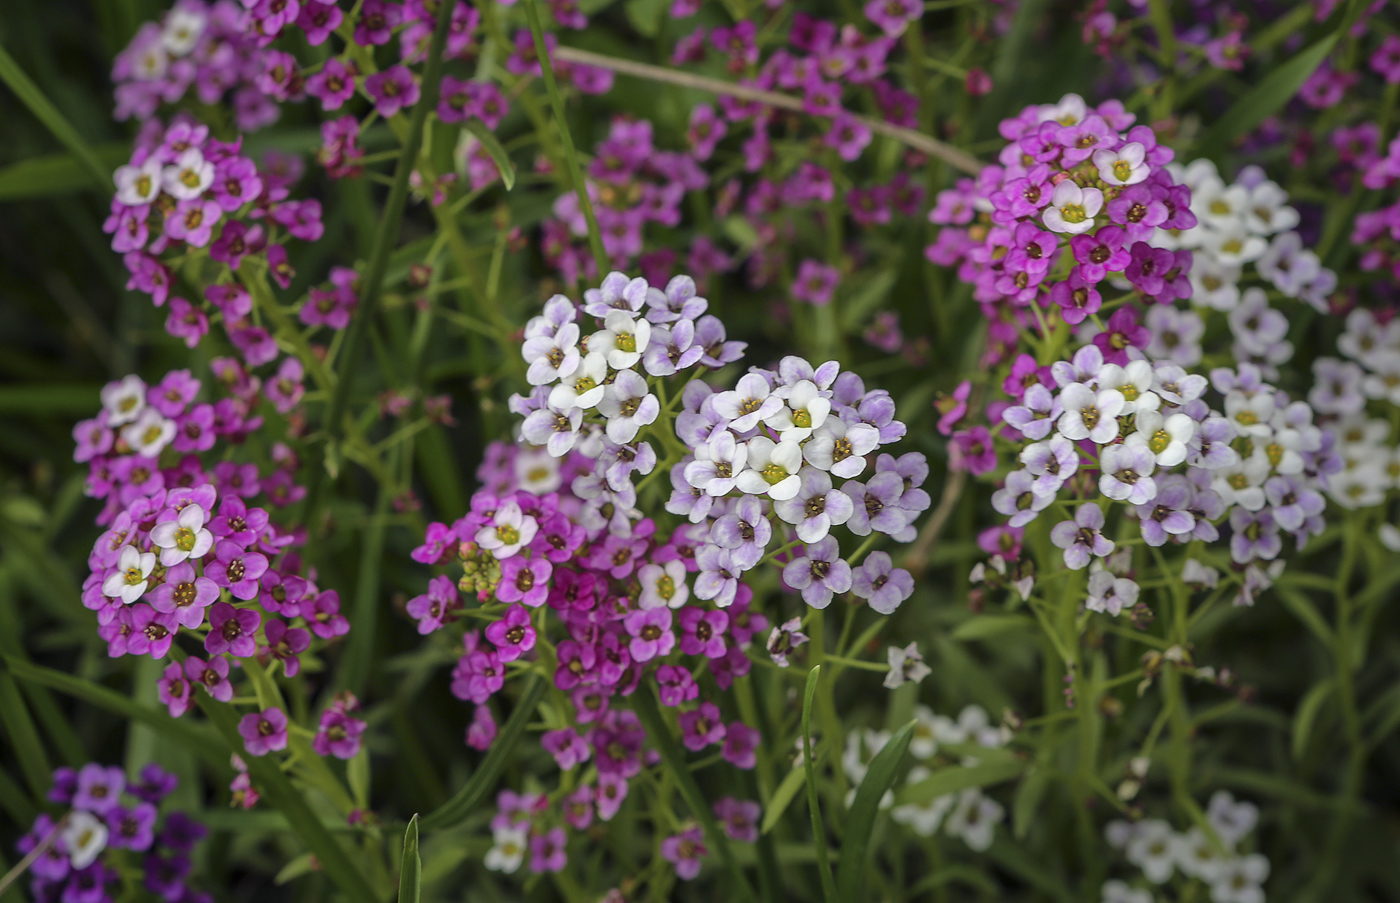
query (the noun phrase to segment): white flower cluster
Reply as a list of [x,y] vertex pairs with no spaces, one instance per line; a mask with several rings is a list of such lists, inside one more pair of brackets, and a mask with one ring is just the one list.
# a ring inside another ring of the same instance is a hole
[[155,459],[176,436],[177,426],[175,421],[166,417],[155,407],[147,404],[148,389],[144,381],[135,375],[129,375],[121,380],[108,385],[101,390],[103,411],[99,418],[100,423],[119,432],[120,436],[136,455]]
[[1345,332],[1338,339],[1338,348],[1347,360],[1328,357],[1317,358],[1313,367],[1315,383],[1308,397],[1319,414],[1336,418],[1337,452],[1343,465],[1329,483],[1329,495],[1337,504],[1347,508],[1371,507],[1383,503],[1389,490],[1400,487],[1400,449],[1394,446],[1388,421],[1367,416],[1367,402],[1378,402],[1400,407],[1400,320],[1379,321],[1370,311],[1358,307],[1347,316]]
[[[1128,862],[1139,869],[1148,886],[1138,886],[1116,879],[1107,881],[1103,888],[1103,903],[1152,903],[1156,899],[1149,886],[1166,884],[1178,871],[1188,882],[1198,882],[1208,888],[1212,903],[1265,903],[1263,886],[1270,872],[1269,860],[1261,854],[1242,852],[1241,845],[1253,831],[1258,819],[1258,808],[1247,802],[1237,802],[1228,791],[1217,791],[1211,798],[1205,817],[1227,852],[1224,856],[1202,828],[1195,826],[1184,832],[1176,832],[1166,821],[1148,818],[1137,822],[1113,821],[1106,827],[1106,836],[1109,844],[1123,853]],[[1184,890],[1182,895],[1191,895],[1193,890]]]
[[1224,311],[1234,310],[1244,298],[1240,286],[1246,265],[1252,264],[1257,274],[1285,295],[1305,301],[1322,313],[1327,311],[1327,297],[1337,288],[1337,275],[1323,266],[1315,254],[1304,247],[1301,236],[1295,230],[1300,214],[1287,203],[1288,195],[1256,166],[1245,167],[1234,182],[1227,185],[1210,159],[1198,159],[1185,166],[1171,164],[1167,167],[1175,179],[1191,189],[1191,210],[1198,220],[1197,227],[1176,233],[1158,229],[1149,242],[1159,247],[1189,249],[1194,253],[1190,276],[1194,304]]
[[[1005,819],[1005,807],[976,788],[970,788],[959,792],[937,796],[918,803],[909,803],[892,808],[891,818],[923,837],[933,837],[941,828],[947,836],[961,838],[973,851],[984,851],[991,845],[996,826]],[[909,752],[922,763],[932,762],[943,747],[966,747],[1001,748],[1009,737],[1001,728],[991,725],[985,710],[975,704],[965,707],[955,720],[935,713],[925,705],[916,707],[916,726]],[[842,763],[853,783],[865,772],[856,748],[849,744]],[[926,763],[911,767],[905,786],[915,786],[931,776],[932,772]],[[978,757],[961,749],[957,754],[943,748],[944,756],[951,755],[964,766],[970,767],[978,763]],[[867,732],[879,740],[880,733]]]

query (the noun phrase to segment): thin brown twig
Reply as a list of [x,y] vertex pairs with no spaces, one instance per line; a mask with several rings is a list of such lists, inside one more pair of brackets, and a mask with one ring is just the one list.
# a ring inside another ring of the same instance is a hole
[[67,821],[66,814],[35,847],[0,879],[0,898],[4,897],[9,888],[25,874],[37,860],[47,853],[56,842]]
[[[688,87],[797,112],[808,112],[800,99],[784,94],[755,88],[684,71],[617,58],[575,48],[559,46],[552,51],[552,57],[561,61],[592,66],[648,80]],[[871,117],[852,115],[854,119],[873,132],[890,137],[969,174],[977,174],[984,165],[969,153],[914,130]]]
[[962,494],[967,481],[967,470],[959,469],[949,471],[939,503],[921,530],[915,543],[904,556],[903,566],[916,576],[921,576],[927,566],[931,552]]

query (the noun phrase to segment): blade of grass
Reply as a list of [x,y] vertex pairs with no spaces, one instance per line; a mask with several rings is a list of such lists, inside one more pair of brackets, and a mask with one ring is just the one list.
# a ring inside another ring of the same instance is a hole
[[466,122],[465,127],[482,145],[495,162],[502,178],[503,183],[507,191],[512,190],[516,179],[516,172],[508,154],[494,134],[484,123],[477,119],[471,119]]
[[126,697],[102,686],[56,670],[32,664],[7,655],[0,658],[0,673],[7,673],[22,681],[35,683],[103,708],[129,719],[140,721],[152,727],[173,741],[197,753],[214,767],[220,775],[231,775],[227,750],[190,724],[170,717],[165,710],[138,705]]
[[[380,903],[366,878],[337,840],[331,834],[283,772],[276,757],[243,755],[250,778],[264,800],[283,814],[299,839],[317,859],[321,869],[352,903]],[[231,704],[221,703],[202,693],[197,695],[200,707],[222,736],[229,749],[241,752],[244,748],[238,729],[239,714]]]
[[4,48],[0,45],[0,78],[45,127],[75,156],[91,178],[94,187],[112,191],[111,172],[104,167],[74,128]]
[[602,241],[601,234],[579,163],[578,156],[567,121],[562,96],[558,87],[535,0],[525,0],[524,5],[547,92],[557,123],[571,180],[587,224],[589,243],[600,277],[610,271],[611,266]]
[[421,827],[426,830],[438,830],[456,825],[471,814],[489,791],[511,757],[546,689],[546,681],[536,674],[531,680],[513,712],[473,776],[454,797],[421,819]]
[[52,776],[52,769],[36,728],[12,675],[0,673],[0,720],[32,796],[37,799],[43,799],[50,787]]
[[392,497],[392,487],[383,484],[379,489],[375,508],[363,543],[352,616],[357,629],[350,632],[345,653],[341,661],[338,685],[363,698],[374,659],[378,597],[381,583],[381,571],[387,518]]
[[886,792],[891,788],[902,760],[910,744],[916,722],[912,720],[893,735],[871,762],[865,777],[858,788],[847,819],[838,880],[837,899],[845,903],[861,903],[863,875],[867,860],[871,837],[880,802]]
[[405,834],[401,859],[401,867],[398,890],[398,903],[419,903],[421,888],[422,865],[419,850],[418,816],[415,814],[409,821]]
[[802,714],[803,764],[813,835],[813,841],[824,900],[833,903],[836,899],[836,887],[827,850],[827,836],[821,812],[811,736],[811,717],[822,669],[821,665],[815,665],[809,672],[805,688]]
[[[363,365],[370,328],[383,294],[385,276],[392,252],[397,242],[409,191],[410,175],[418,163],[428,115],[436,106],[443,65],[442,57],[456,0],[442,0],[423,76],[421,98],[414,107],[388,198],[376,231],[374,242],[363,276],[360,303],[340,354],[343,365],[330,400],[324,425],[329,447],[333,447],[341,431],[355,377]],[[305,506],[305,524],[316,530],[325,475],[325,467],[311,467]]]
[[654,692],[640,691],[633,696],[634,710],[640,719],[649,739],[660,755],[668,773],[703,831],[709,848],[718,852],[720,857],[745,900],[758,903],[754,890],[735,859],[727,838],[719,826],[708,803],[696,782],[686,762],[685,755],[675,741],[659,709]]

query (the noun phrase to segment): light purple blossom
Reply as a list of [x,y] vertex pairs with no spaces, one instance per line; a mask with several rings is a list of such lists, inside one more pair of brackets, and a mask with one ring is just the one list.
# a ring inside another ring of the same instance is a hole
[[856,596],[867,600],[874,611],[885,615],[893,613],[913,592],[914,583],[912,575],[906,570],[893,567],[892,557],[884,551],[874,551],[869,554],[863,564],[853,571],[852,591]]
[[819,542],[805,545],[805,556],[794,559],[786,564],[783,571],[783,581],[790,587],[800,591],[805,602],[813,608],[823,609],[829,605],[834,594],[848,592],[853,584],[852,569],[848,563],[839,556],[839,546],[833,537],[828,536]]
[[1092,557],[1106,557],[1114,551],[1115,544],[1100,533],[1105,523],[1105,518],[1097,503],[1089,502],[1081,505],[1076,512],[1074,519],[1059,522],[1051,529],[1051,540],[1055,546],[1064,550],[1064,561],[1067,567],[1077,570],[1086,567]]

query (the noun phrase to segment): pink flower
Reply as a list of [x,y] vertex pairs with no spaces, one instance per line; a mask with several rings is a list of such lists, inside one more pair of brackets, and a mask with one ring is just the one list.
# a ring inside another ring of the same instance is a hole
[[703,843],[703,836],[699,826],[693,826],[664,840],[661,847],[661,856],[675,866],[677,876],[683,880],[691,880],[699,874],[701,858],[709,853]]
[[839,279],[839,271],[833,266],[829,266],[812,259],[805,259],[799,265],[792,289],[793,297],[807,302],[815,306],[824,306],[830,303]]
[[757,729],[751,728],[740,722],[734,722],[727,726],[722,753],[724,758],[736,767],[745,770],[754,768],[756,763],[756,750],[761,739],[761,734]]
[[496,647],[501,663],[514,661],[533,648],[536,642],[536,632],[531,624],[529,613],[521,604],[513,604],[507,610],[504,618],[489,625],[485,631],[486,638]]
[[546,832],[533,835],[531,839],[531,848],[530,871],[537,873],[562,871],[567,863],[567,856],[565,851],[566,835],[562,828],[556,827]]
[[655,658],[669,654],[675,645],[675,636],[671,629],[672,623],[672,612],[667,606],[653,609],[632,611],[624,619],[624,625],[631,638],[628,649],[636,663],[645,663]]
[[376,111],[384,118],[390,118],[404,108],[413,106],[420,98],[420,88],[410,71],[401,64],[369,76],[365,79],[365,90],[374,99]]
[[284,750],[288,744],[287,718],[280,708],[273,707],[262,712],[245,715],[239,722],[238,729],[244,740],[246,750],[250,755],[261,756],[271,752]]
[[320,756],[332,755],[343,760],[352,759],[361,749],[361,737],[367,726],[364,721],[351,717],[346,712],[334,707],[322,713],[318,730],[313,742],[313,750]]
[[687,748],[696,751],[723,740],[726,734],[726,729],[717,706],[710,702],[703,702],[696,710],[680,714],[679,721],[682,732],[682,741]]

